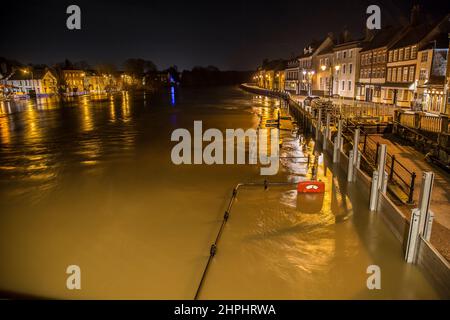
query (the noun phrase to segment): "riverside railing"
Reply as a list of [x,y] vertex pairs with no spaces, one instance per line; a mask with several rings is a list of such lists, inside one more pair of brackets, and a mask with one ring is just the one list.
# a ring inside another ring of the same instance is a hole
[[[410,170],[393,155],[389,153],[386,153],[386,165],[385,169],[388,174],[389,182],[395,186],[392,190],[400,199],[406,199],[406,202],[411,204],[413,201],[415,187],[416,173]],[[374,170],[377,170],[378,157],[379,153],[380,143],[373,140],[367,133],[360,129],[361,131],[361,138],[359,142],[358,148],[361,152],[362,156],[362,160],[361,169],[366,172],[370,176],[372,176]],[[354,128],[347,126],[345,129],[346,135],[344,132],[344,139],[349,145],[349,151],[353,144]]]

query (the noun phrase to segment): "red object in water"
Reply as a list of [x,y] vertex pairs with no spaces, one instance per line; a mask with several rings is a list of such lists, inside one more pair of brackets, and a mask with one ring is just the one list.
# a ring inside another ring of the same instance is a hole
[[325,183],[321,181],[303,181],[298,183],[297,188],[298,193],[324,193],[325,191]]

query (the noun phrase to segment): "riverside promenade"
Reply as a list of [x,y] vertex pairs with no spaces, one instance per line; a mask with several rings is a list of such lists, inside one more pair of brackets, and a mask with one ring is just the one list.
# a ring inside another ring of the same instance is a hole
[[[369,136],[373,142],[387,145],[387,150],[389,154],[395,155],[397,161],[403,165],[411,171],[416,173],[415,186],[413,197],[414,204],[410,205],[396,199],[393,199],[406,217],[410,220],[411,210],[417,206],[422,184],[422,173],[431,171],[434,172],[435,176],[431,202],[431,209],[434,214],[433,230],[431,239],[430,241],[447,260],[450,261],[450,194],[449,190],[450,186],[450,175],[438,166],[429,162],[425,159],[425,155],[406,143],[400,138],[390,134],[374,134]],[[307,96],[289,94],[290,99],[301,104]],[[333,99],[333,103],[338,103],[337,99]],[[404,177],[405,181],[408,181],[409,177]]]
[[[437,200],[437,207],[440,217],[433,222],[430,240],[426,240],[422,233],[417,237],[420,243],[416,258],[412,261],[425,271],[437,283],[444,286],[445,290],[450,298],[450,267],[448,251],[448,229],[439,222],[446,224],[448,213],[445,209],[446,189],[450,184],[439,175],[434,183],[439,186],[436,192],[432,192],[432,198]],[[417,202],[412,205],[403,204],[389,192],[380,192],[375,209],[377,214],[383,217],[388,226],[402,244],[403,252],[407,247],[411,217],[411,210],[418,206]],[[241,85],[243,89],[255,93],[286,99],[292,106],[291,110],[299,123],[306,125],[305,129],[315,131],[320,141],[325,139],[323,120],[321,125],[316,117],[301,106],[298,102],[299,97],[292,97],[285,93],[268,90],[252,85]],[[386,139],[386,143],[388,152],[396,155],[403,150],[402,158],[411,160],[410,169],[417,170],[416,175],[421,177],[423,172],[430,171],[437,172],[438,170],[429,164],[412,148],[402,149],[403,145],[395,145],[393,141]],[[357,170],[356,184],[366,192],[370,193],[373,178],[359,168]],[[348,155],[340,146],[340,167],[346,168],[349,160]],[[324,152],[333,153],[334,143],[328,138],[328,148]],[[420,180],[414,192],[414,198],[417,199],[420,192]],[[379,142],[384,142],[383,137],[378,135]],[[431,204],[431,212],[436,210]],[[330,130],[335,129],[330,126]],[[393,150],[389,149],[391,145]]]

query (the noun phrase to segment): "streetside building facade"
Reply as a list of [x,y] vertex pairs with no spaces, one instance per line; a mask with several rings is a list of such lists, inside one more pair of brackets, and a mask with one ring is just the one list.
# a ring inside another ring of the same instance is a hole
[[299,78],[299,65],[298,58],[294,58],[287,61],[287,65],[285,69],[285,75],[284,90],[289,93],[298,95],[299,93],[300,95]]
[[414,87],[414,99],[412,104],[415,110],[437,113],[447,113],[446,100],[446,93],[447,89],[446,84],[447,66],[448,62],[450,22],[449,23],[450,15],[448,15],[443,19],[418,43],[418,54]]
[[69,94],[80,94],[84,93],[85,89],[85,73],[83,70],[79,70],[65,69],[66,70],[62,70],[63,85],[66,93]]
[[50,70],[46,68],[47,69],[40,69],[25,73],[18,69],[12,73],[9,77],[7,77],[1,81],[3,84],[7,93],[11,93],[17,96],[24,95],[49,96],[53,95],[57,93],[57,78]]
[[358,40],[354,41],[348,41],[335,46],[333,50],[334,52],[334,64],[335,66],[334,70],[333,93],[334,94],[347,99],[354,99],[356,92],[356,84],[359,79],[359,52],[362,47],[362,40]]
[[400,38],[404,28],[402,27],[385,27],[376,33],[370,41],[366,42],[364,46],[361,48],[359,56],[360,61],[359,80],[356,84],[356,91],[355,96],[356,100],[371,102],[385,103],[393,98],[388,96],[390,91],[382,90],[382,86],[385,84],[386,78],[387,54],[388,48]]

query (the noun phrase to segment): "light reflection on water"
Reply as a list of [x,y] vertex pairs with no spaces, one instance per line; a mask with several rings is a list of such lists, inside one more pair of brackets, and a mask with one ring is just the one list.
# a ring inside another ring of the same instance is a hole
[[[194,120],[203,120],[205,128],[256,128],[261,118],[271,118],[282,105],[278,100],[250,95],[230,88],[184,90],[177,94],[175,106],[170,90],[161,95],[147,96],[125,92],[112,96],[75,97],[62,100],[48,99],[1,105],[0,188],[0,289],[53,297],[78,298],[160,298],[188,299],[192,298],[233,186],[239,182],[262,180],[257,167],[245,165],[225,166],[175,166],[170,162],[171,132],[178,127],[191,129]],[[341,177],[332,173],[325,158],[317,175],[327,184],[325,195],[297,195],[294,188],[270,188],[268,192],[249,188],[240,192],[202,293],[204,298],[399,298],[434,297],[435,293],[418,271],[405,266],[401,258],[399,243],[376,217],[369,218],[366,203],[358,198]],[[305,164],[293,159],[284,159],[279,175],[268,178],[273,181],[297,181],[309,178],[310,172]],[[285,132],[282,136],[283,146],[281,154],[303,155],[314,151],[314,141]],[[381,264],[386,289],[379,294],[367,291],[365,268],[372,263]],[[77,292],[65,290],[65,268],[70,264],[80,264],[83,274],[83,290]]]

